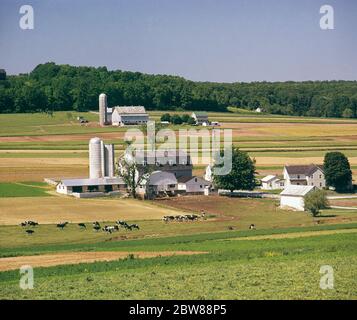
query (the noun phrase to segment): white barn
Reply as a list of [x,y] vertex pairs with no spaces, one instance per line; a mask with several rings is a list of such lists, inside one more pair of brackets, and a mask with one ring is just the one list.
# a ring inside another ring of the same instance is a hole
[[149,121],[149,116],[146,112],[145,107],[141,106],[125,106],[121,107],[114,107],[112,112],[111,119],[112,125],[116,126],[133,125],[138,125],[145,124]]
[[305,209],[305,204],[304,197],[311,192],[317,189],[316,188],[315,186],[292,185],[288,185],[280,194],[280,207],[283,208],[292,209],[298,211],[304,211]]
[[191,193],[204,193],[206,187],[210,187],[211,183],[199,177],[194,176],[192,177],[184,177],[178,178],[178,185],[177,190],[182,192]]
[[191,116],[195,121],[197,125],[207,125],[209,124],[208,115],[206,112],[193,112]]
[[118,194],[121,192],[126,192],[127,187],[123,179],[118,177],[112,178],[100,178],[92,179],[94,178],[78,179],[64,179],[60,181],[57,185],[56,189],[57,193],[74,196],[80,198],[88,198],[109,195],[113,195]]

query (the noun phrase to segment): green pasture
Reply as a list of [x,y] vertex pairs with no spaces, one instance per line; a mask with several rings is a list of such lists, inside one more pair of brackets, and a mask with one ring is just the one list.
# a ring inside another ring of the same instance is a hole
[[[153,239],[125,241],[109,241],[96,244],[81,244],[52,247],[52,250],[116,250],[134,253],[126,259],[109,262],[102,262],[44,268],[34,268],[35,286],[33,290],[24,291],[19,288],[19,272],[15,271],[0,272],[0,299],[15,299],[202,299],[357,299],[357,260],[356,251],[357,239],[355,231],[356,225],[339,226],[318,226],[311,228],[296,228],[272,231],[268,230],[220,233]],[[135,258],[135,251],[146,252],[157,252],[166,250],[185,250],[207,252],[199,255],[163,257],[144,259]],[[334,271],[334,289],[322,290],[319,285],[321,277],[320,268],[324,265],[331,265]],[[307,232],[312,230],[316,232],[305,238],[283,238],[293,232]],[[250,240],[254,236],[274,233],[283,237],[270,240]],[[328,230],[335,233],[320,236],[319,231]],[[349,228],[352,233],[341,233]],[[40,246],[36,249],[48,249]]]
[[9,197],[9,198],[16,197],[38,197],[49,196],[49,194],[45,191],[48,191],[48,186],[39,182],[28,182],[22,183],[18,182],[20,183],[0,183],[0,198],[4,198]]

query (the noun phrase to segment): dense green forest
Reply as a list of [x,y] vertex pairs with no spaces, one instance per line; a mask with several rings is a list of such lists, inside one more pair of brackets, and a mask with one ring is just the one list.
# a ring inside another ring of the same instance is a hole
[[296,82],[279,82],[227,83],[195,82],[187,80],[181,77],[164,75],[150,75],[137,72],[118,71],[108,71],[106,67],[78,67],[67,65],[57,65],[53,63],[39,64],[30,74],[22,74],[14,76],[7,76],[5,80],[0,80],[0,113],[47,112],[63,110],[75,110],[82,111],[98,109],[98,95],[102,92],[107,93],[109,106],[120,105],[142,105],[150,110],[189,110],[226,111],[228,106],[234,106],[246,109],[254,109],[261,106],[268,113],[288,115],[327,117],[357,117],[357,81],[318,81]]

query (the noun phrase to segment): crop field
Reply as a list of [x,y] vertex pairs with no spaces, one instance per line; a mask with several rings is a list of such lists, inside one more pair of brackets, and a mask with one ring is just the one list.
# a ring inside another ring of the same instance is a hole
[[[93,113],[57,112],[52,116],[41,114],[20,114],[0,115],[0,182],[37,181],[42,181],[44,177],[56,178],[61,177],[86,177],[88,170],[87,150],[89,139],[95,135],[110,143],[115,143],[118,156],[124,150],[123,139],[125,132],[123,128],[110,127],[100,128],[96,122],[98,115]],[[357,121],[352,119],[332,119],[295,117],[234,113],[209,113],[210,119],[222,122],[221,128],[231,128],[233,132],[233,142],[243,150],[248,151],[251,156],[255,158],[260,175],[268,174],[273,166],[273,173],[280,173],[284,164],[289,163],[321,163],[325,153],[329,151],[340,150],[348,156],[356,178],[357,176]],[[157,121],[164,112],[152,111],[149,116]],[[90,121],[87,125],[80,125],[76,119],[79,115]],[[195,169],[197,174],[202,174],[203,166],[199,165]],[[179,126],[169,126],[175,130],[183,127]]]
[[[56,112],[51,116],[44,114],[0,114],[0,299],[253,299],[357,299],[357,199],[338,199],[329,201],[335,208],[323,210],[320,216],[313,218],[307,213],[284,211],[278,208],[278,201],[274,199],[244,199],[213,196],[189,196],[150,201],[141,201],[117,197],[90,199],[77,199],[56,194],[54,188],[42,182],[44,178],[79,178],[88,176],[88,140],[95,135],[110,143],[116,143],[116,157],[123,152],[125,128],[101,127],[97,124],[98,115],[94,113]],[[357,121],[352,119],[333,119],[294,117],[257,114],[236,109],[229,113],[209,113],[210,120],[221,122],[221,128],[232,129],[234,143],[256,160],[258,176],[275,173],[281,175],[284,164],[322,163],[326,151],[339,150],[348,155],[355,179],[357,178]],[[103,225],[113,225],[117,219],[139,224],[141,230],[123,230],[110,234],[92,229],[92,221],[99,221]],[[18,266],[28,263],[34,267],[35,282],[34,290],[20,290]],[[325,291],[319,287],[322,265],[331,265],[334,271],[335,287]],[[162,222],[163,215],[199,214],[205,210],[205,217],[193,222]],[[37,220],[40,225],[29,229],[35,231],[31,236],[25,232],[30,228],[18,226],[24,220]],[[202,175],[206,166],[202,163],[194,167],[194,174]],[[150,111],[150,118],[158,121],[164,112]],[[68,221],[69,225],[62,230],[55,226],[61,221]],[[77,120],[79,115],[90,122],[81,126]],[[172,130],[190,127],[169,125]],[[77,223],[86,223],[87,229],[80,228]],[[255,224],[258,230],[248,230],[250,225]],[[337,207],[353,207],[346,211]]]
[[[315,232],[311,234],[311,228],[299,229],[299,233],[309,232],[309,237],[283,237],[267,240],[249,239],[267,231],[254,231],[249,234],[241,232],[232,232],[143,240],[105,242],[94,244],[39,246],[33,246],[22,257],[22,262],[33,261],[35,252],[37,256],[44,251],[48,253],[42,256],[44,260],[48,259],[49,253],[59,250],[81,252],[80,256],[91,250],[98,250],[98,255],[103,256],[106,251],[108,256],[114,252],[132,253],[113,261],[73,264],[34,268],[34,289],[25,291],[19,288],[18,270],[0,272],[0,298],[25,299],[171,299],[253,299],[357,299],[356,282],[356,225],[340,226],[329,226],[334,233],[318,233],[323,227],[315,227]],[[324,265],[331,265],[334,270],[334,288],[327,290],[320,289],[320,268]],[[143,259],[139,258],[143,252],[158,253],[163,252],[188,252],[192,254],[165,256]],[[276,230],[276,234],[287,235],[295,229]],[[16,256],[21,250],[21,246],[8,252],[9,256]],[[243,240],[236,241],[237,236]]]

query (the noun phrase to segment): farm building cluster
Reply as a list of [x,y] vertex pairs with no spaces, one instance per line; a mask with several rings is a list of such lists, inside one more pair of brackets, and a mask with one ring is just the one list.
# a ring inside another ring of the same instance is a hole
[[282,176],[272,175],[268,175],[261,180],[263,190],[275,190],[284,189],[280,194],[280,206],[283,208],[290,208],[299,211],[304,211],[304,197],[309,193],[317,189],[321,189],[326,187],[326,182],[323,167],[322,165],[311,164],[309,165],[285,165],[284,167]]
[[269,175],[265,177],[261,180],[262,184],[262,189],[267,190],[272,190],[283,189],[288,186],[293,185],[314,186],[321,189],[326,187],[325,174],[324,176],[323,166],[321,165],[309,164],[311,165],[285,165],[283,171],[283,175],[279,177],[280,176],[274,175]]
[[[143,198],[150,199],[157,197],[168,196],[173,196],[179,194],[208,194],[212,186],[211,182],[199,177],[193,176],[192,171],[193,166],[190,155],[180,151],[173,151],[174,157],[166,151],[162,153],[158,152],[153,156],[145,156],[142,160],[136,162],[137,178],[142,177],[137,184],[136,193]],[[124,155],[119,161],[116,167],[115,160],[114,144],[105,144],[100,138],[92,138],[89,143],[89,178],[82,179],[61,179],[58,183],[56,189],[58,193],[74,196],[80,198],[86,198],[120,194],[128,192],[128,186],[122,177],[126,169],[123,164]],[[117,172],[123,173],[119,176]]]
[[[140,125],[145,125],[150,120],[149,115],[146,111],[145,106],[122,106],[108,107],[107,96],[105,93],[99,94],[99,124],[102,126],[110,126],[108,125],[117,126]],[[190,117],[193,118],[195,125],[204,126],[217,126],[220,124],[217,122],[211,122],[209,121],[207,112],[200,111],[202,112],[193,112]],[[162,124],[170,124],[166,121],[163,121]]]

